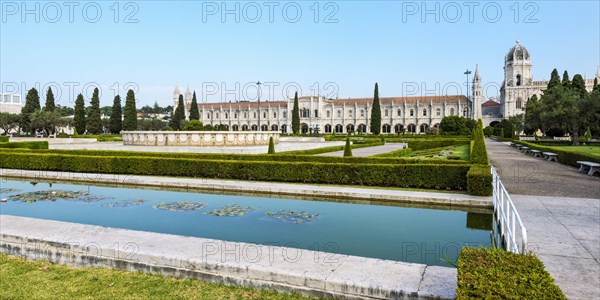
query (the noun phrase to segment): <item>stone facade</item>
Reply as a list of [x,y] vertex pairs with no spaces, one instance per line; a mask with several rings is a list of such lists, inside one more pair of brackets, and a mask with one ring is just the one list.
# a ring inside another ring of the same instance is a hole
[[22,103],[21,96],[20,94],[16,94],[0,93],[0,112],[4,112],[14,114],[20,114],[22,109]]
[[[431,127],[438,127],[443,117],[453,115],[469,116],[469,103],[466,97],[461,95],[453,96],[393,97],[380,97],[382,122],[381,133],[398,133],[403,127],[407,132],[418,133],[427,133]],[[256,102],[214,103],[203,103],[199,104],[200,121],[206,124],[217,125],[224,124],[232,131],[276,131],[284,133],[291,133],[291,126],[292,112],[294,100],[290,98],[286,101],[262,101],[260,105]],[[315,132],[324,133],[371,132],[370,120],[373,98],[336,99],[314,96],[299,97],[299,104],[301,129],[302,133]],[[190,105],[186,101],[185,115],[189,114]]]

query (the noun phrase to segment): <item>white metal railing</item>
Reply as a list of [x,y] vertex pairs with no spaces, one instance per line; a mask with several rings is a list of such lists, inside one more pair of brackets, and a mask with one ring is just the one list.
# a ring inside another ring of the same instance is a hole
[[493,203],[494,207],[493,230],[494,239],[497,246],[502,247],[507,250],[516,253],[524,254],[526,250],[527,238],[527,231],[510,196],[501,181],[496,169],[492,166],[491,170],[493,177]]

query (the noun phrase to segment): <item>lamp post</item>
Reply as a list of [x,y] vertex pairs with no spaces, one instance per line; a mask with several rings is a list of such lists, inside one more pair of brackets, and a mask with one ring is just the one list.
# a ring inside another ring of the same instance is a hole
[[258,102],[258,131],[261,131],[260,116],[261,118],[260,111],[260,88],[261,82],[259,81],[255,84],[257,84]]
[[[471,71],[467,69],[464,73],[467,77],[467,99],[469,102],[469,74],[471,74]],[[471,111],[472,113],[473,109],[473,107]]]

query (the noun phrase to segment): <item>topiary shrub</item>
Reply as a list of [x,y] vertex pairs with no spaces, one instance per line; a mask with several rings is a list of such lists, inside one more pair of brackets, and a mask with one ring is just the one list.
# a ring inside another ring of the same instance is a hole
[[344,148],[344,152],[343,156],[346,157],[352,157],[352,151],[350,143],[350,139],[348,136],[346,139],[346,143]]
[[269,139],[268,154],[275,154],[275,149],[273,137],[270,137]]
[[477,248],[465,247],[460,252],[457,271],[458,283],[456,293],[456,299],[460,300],[465,299],[567,299],[555,282],[545,269],[543,263],[533,254],[522,255],[495,248]]
[[487,155],[487,151],[484,138],[481,119],[479,119],[476,126],[474,130],[474,139],[472,143],[470,157],[473,164],[489,165],[489,160]]
[[472,166],[469,170],[467,174],[467,192],[472,195],[481,196],[491,196],[493,191],[492,174],[489,166]]

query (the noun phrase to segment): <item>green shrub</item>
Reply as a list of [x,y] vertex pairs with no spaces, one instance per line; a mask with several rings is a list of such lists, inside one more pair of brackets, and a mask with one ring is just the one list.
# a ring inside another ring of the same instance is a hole
[[[451,139],[438,139],[424,140],[426,139],[418,140],[407,140],[408,147],[415,151],[433,148],[437,148],[451,146],[455,146],[469,143],[470,139],[466,138],[453,138]],[[388,138],[388,143],[391,140]]]
[[369,164],[335,163],[260,161],[222,160],[203,160],[176,158],[121,156],[99,156],[52,154],[40,154],[32,152],[3,151],[0,160],[0,168],[57,171],[166,176],[178,176],[223,179],[292,182],[327,184],[341,184],[392,187],[465,190],[467,186],[466,175],[470,167],[469,165],[396,164]]
[[273,137],[271,136],[269,139],[268,154],[275,154],[275,149]]
[[352,157],[352,150],[349,137],[347,137],[345,143],[343,156],[346,157]]
[[593,162],[600,163],[600,159],[596,156],[589,155],[584,153],[578,153],[567,150],[559,149],[551,146],[539,145],[538,143],[526,142],[528,141],[513,140],[514,143],[518,143],[531,148],[535,150],[539,150],[543,152],[552,152],[558,154],[558,162],[564,164],[573,166],[578,167],[577,161],[589,161]]
[[458,284],[456,292],[456,299],[460,300],[465,299],[567,299],[546,270],[542,262],[534,254],[519,255],[501,249],[491,248],[476,248],[466,247],[461,250],[458,260],[458,266],[457,270]]
[[161,131],[174,131],[174,130],[173,128],[169,126],[164,126],[166,127],[161,128]]
[[191,121],[187,122],[183,128],[183,131],[199,131],[203,130],[203,123],[198,120],[189,120]]
[[0,136],[0,142],[9,142],[9,136]]
[[481,119],[479,119],[476,126],[474,130],[474,139],[472,143],[470,157],[472,163],[476,164],[487,165],[489,164],[489,160],[487,155],[487,151],[484,138]]
[[472,195],[483,196],[491,196],[493,190],[492,176],[491,171],[489,166],[472,166],[469,170],[467,174],[467,192]]
[[372,157],[401,157],[406,156],[412,152],[412,149],[410,148],[406,148],[402,149],[396,150],[389,152],[375,155]]
[[[291,151],[279,152],[279,154],[284,155],[312,155],[331,152],[342,151],[345,149],[345,144],[340,146],[333,146],[304,150],[297,150]],[[366,147],[379,146],[384,144],[376,140],[376,142],[364,143],[354,142],[351,146],[352,150],[353,149]]]
[[48,149],[48,142],[46,141],[26,141],[24,142],[6,142],[0,143],[0,148],[16,148],[35,149]]

